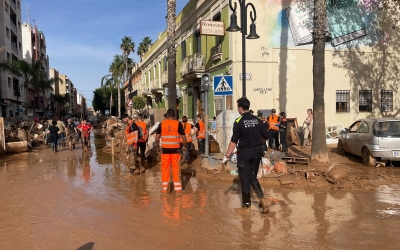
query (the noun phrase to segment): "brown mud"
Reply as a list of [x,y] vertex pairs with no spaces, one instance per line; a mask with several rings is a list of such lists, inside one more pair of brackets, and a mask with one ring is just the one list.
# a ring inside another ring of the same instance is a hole
[[[32,152],[0,158],[0,249],[397,249],[400,243],[396,233],[400,228],[400,187],[398,183],[400,168],[396,167],[374,168],[361,166],[359,157],[337,156],[332,147],[330,154],[331,161],[345,170],[348,176],[343,182],[331,184],[324,176],[317,176],[317,181],[304,178],[302,174],[294,175],[294,184],[281,186],[277,177],[262,178],[261,182],[266,195],[273,204],[268,215],[260,213],[257,199],[253,193],[251,209],[245,210],[240,208],[240,185],[235,178],[224,172],[207,171],[198,166],[198,160],[186,167],[182,176],[184,191],[180,196],[174,192],[162,196],[159,164],[152,162],[145,173],[127,178],[128,169],[120,160],[102,151],[105,142],[100,134],[94,134],[91,153],[83,155],[80,143],[73,152],[63,148],[57,153],[52,153],[48,147]],[[290,169],[298,171],[306,170],[325,171],[332,165],[289,165]]]

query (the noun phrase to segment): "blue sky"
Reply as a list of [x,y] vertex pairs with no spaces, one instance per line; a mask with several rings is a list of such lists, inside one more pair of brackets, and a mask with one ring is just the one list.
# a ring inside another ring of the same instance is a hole
[[[50,59],[50,67],[57,69],[60,73],[65,74],[71,79],[80,94],[87,98],[88,106],[92,106],[93,90],[100,87],[101,78],[106,75],[115,54],[121,54],[120,48],[121,40],[124,36],[131,36],[136,48],[144,36],[148,36],[155,42],[159,32],[166,30],[166,17],[167,0],[47,0],[34,0],[30,1],[21,1],[22,21],[27,23],[27,3],[29,11],[31,25],[35,25],[45,34],[48,55]],[[188,1],[189,0],[177,0],[177,15]],[[136,62],[139,60],[136,52],[129,54]]]

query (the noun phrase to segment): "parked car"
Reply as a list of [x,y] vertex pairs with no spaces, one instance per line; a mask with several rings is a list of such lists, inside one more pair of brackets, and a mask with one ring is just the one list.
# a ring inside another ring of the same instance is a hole
[[368,118],[355,121],[349,128],[346,128],[344,132],[342,132],[337,145],[338,153],[341,154],[350,153],[362,157],[362,161],[364,165],[375,165],[379,161],[400,161],[400,118]]

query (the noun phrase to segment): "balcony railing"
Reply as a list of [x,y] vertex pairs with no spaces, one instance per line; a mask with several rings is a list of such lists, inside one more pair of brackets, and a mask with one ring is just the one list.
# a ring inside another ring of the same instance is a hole
[[206,57],[204,55],[197,53],[196,54],[186,57],[182,62],[182,64],[180,68],[180,73],[183,78],[187,74],[199,72],[204,72],[205,68]]
[[217,45],[211,48],[210,53],[211,51],[210,55],[211,53],[211,59],[214,61],[223,59],[222,58],[222,44],[218,44],[220,45]]

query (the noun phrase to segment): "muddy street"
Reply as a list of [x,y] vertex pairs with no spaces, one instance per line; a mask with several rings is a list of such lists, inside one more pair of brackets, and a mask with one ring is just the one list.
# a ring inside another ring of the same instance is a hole
[[[174,193],[162,195],[159,165],[155,165],[143,174],[126,179],[128,170],[118,159],[102,152],[105,142],[101,134],[96,133],[91,142],[92,154],[82,154],[81,144],[72,152],[65,148],[54,154],[49,148],[0,158],[0,249],[208,249],[398,249],[400,242],[396,234],[400,229],[398,221],[400,217],[400,185],[382,185],[372,190],[344,190],[283,188],[272,186],[261,180],[266,195],[275,202],[269,215],[261,214],[254,194],[251,209],[244,213],[241,208],[239,183],[182,175],[184,191],[180,196]],[[391,170],[398,176],[400,170],[396,168]]]

